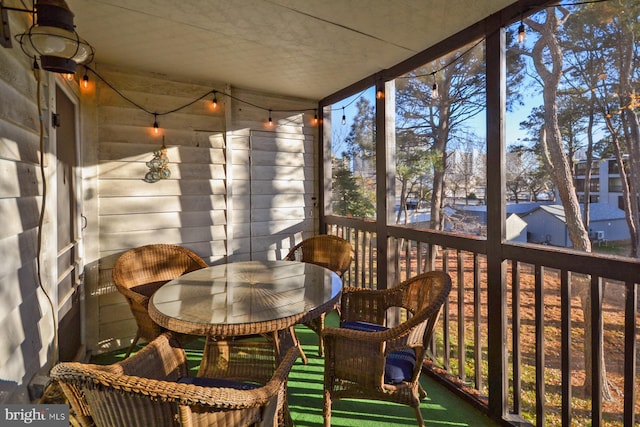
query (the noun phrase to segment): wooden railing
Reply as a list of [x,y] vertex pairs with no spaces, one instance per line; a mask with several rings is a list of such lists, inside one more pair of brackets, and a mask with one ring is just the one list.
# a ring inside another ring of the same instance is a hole
[[[502,243],[503,270],[500,299],[488,301],[486,242],[485,238],[397,226],[385,227],[387,235],[380,236],[371,222],[327,216],[328,233],[340,235],[353,243],[356,257],[351,269],[345,276],[345,285],[372,288],[386,286],[430,269],[443,269],[451,275],[454,287],[445,305],[431,351],[431,372],[487,410],[491,405],[491,399],[504,399],[488,393],[488,354],[497,354],[489,349],[489,341],[505,346],[502,375],[506,392],[500,422],[512,420],[514,425],[552,425],[633,426],[640,410],[637,347],[640,318],[638,314],[640,263],[635,259],[574,251],[539,245]],[[488,339],[492,329],[487,323],[488,311],[500,308],[506,313],[503,339]],[[388,259],[378,260],[380,238],[387,242]],[[377,278],[378,262],[386,262],[389,267],[386,278]],[[592,388],[584,385],[587,378],[591,379]]]

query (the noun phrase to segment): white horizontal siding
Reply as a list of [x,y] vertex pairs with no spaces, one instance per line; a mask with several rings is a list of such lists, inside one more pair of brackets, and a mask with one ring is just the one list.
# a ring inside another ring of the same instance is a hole
[[[52,313],[46,298],[39,286],[36,265],[38,250],[38,225],[43,192],[40,166],[40,123],[38,110],[37,85],[29,58],[19,49],[0,49],[0,220],[0,253],[2,257],[0,264],[0,356],[0,376],[2,383],[0,390],[0,403],[18,401],[26,394],[26,388],[29,381],[49,363],[50,350],[53,339],[53,322]],[[48,258],[56,239],[52,235],[52,224],[56,219],[48,206],[47,221],[43,228],[42,262],[43,285],[55,301],[57,291],[49,280],[55,270],[55,260]],[[43,118],[49,117],[48,96],[49,90],[47,73],[43,73],[40,98]],[[9,13],[13,32],[21,31],[21,25],[12,19],[16,16]],[[53,171],[45,159],[45,172],[50,178]],[[48,140],[45,125],[44,142],[48,147]]]
[[[280,259],[302,233],[312,233],[316,225],[314,212],[315,192],[314,184],[316,128],[308,126],[309,115],[273,112],[274,128],[266,127],[267,112],[218,94],[219,108],[213,112],[209,97],[169,114],[160,114],[186,104],[214,88],[205,85],[173,81],[142,73],[99,67],[96,71],[123,94],[148,110],[142,111],[97,78],[93,92],[83,94],[83,111],[91,112],[85,121],[96,144],[87,148],[87,182],[85,204],[97,212],[85,212],[90,222],[88,231],[95,240],[95,260],[86,267],[92,278],[87,284],[87,346],[93,351],[106,351],[128,345],[135,334],[136,326],[125,300],[115,289],[111,276],[114,262],[125,250],[151,243],[177,244],[191,249],[211,264],[246,259]],[[27,141],[20,147],[10,141],[0,147],[0,171],[6,170],[7,175],[23,177],[6,181],[6,194],[23,194],[21,203],[0,201],[10,218],[21,218],[23,227],[36,227],[40,183],[37,172],[38,140],[32,135],[39,123],[31,121],[18,125],[11,120],[0,124],[0,128]],[[279,109],[307,109],[316,105],[307,101],[274,96],[231,88],[226,88],[238,99]],[[165,143],[170,178],[153,183],[144,181],[150,159]],[[161,136],[153,135],[152,128],[154,117],[150,111],[157,112]],[[34,110],[34,103],[24,106],[25,111]],[[8,234],[25,232],[15,227]]]
[[208,195],[207,196],[197,195],[164,195],[140,198],[133,198],[126,196],[113,196],[103,203],[101,207],[101,212],[104,217],[108,215],[138,214],[164,212],[180,212],[209,211],[215,208],[216,211],[222,211],[226,210],[226,194]]
[[[208,262],[218,261],[226,256],[226,188],[225,119],[223,110],[214,112],[209,108],[210,100],[203,100],[173,113],[157,116],[161,137],[152,133],[154,116],[135,107],[104,84],[98,83],[97,96],[99,155],[98,171],[100,262],[100,282],[94,288],[99,291],[98,318],[99,326],[94,346],[101,350],[127,345],[135,334],[136,328],[128,306],[113,286],[111,276],[113,264],[119,255],[128,249],[152,243],[176,244],[190,248]],[[169,111],[186,104],[211,89],[200,85],[171,81],[148,75],[110,69],[98,72],[124,95],[154,112]],[[163,135],[171,178],[152,183],[143,180],[150,168],[146,165],[163,144]]]

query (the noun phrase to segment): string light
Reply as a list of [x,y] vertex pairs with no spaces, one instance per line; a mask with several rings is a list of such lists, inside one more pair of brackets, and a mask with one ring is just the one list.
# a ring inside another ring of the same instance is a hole
[[[213,95],[212,104],[215,110],[217,106],[217,93],[237,101],[261,110],[268,110],[266,108],[236,97],[228,93],[211,90],[196,99],[174,109],[162,113],[152,112],[125,95],[88,65],[85,65],[85,73],[82,83],[84,87],[88,87],[88,78],[87,71],[91,71],[100,80],[112,89],[115,93],[141,110],[149,114],[154,114],[154,133],[159,134],[159,126],[157,120],[157,115],[165,115],[177,112],[201,100],[210,95]],[[434,100],[439,97],[438,86],[435,77],[436,73],[445,69],[462,58],[485,40],[481,38],[466,50],[436,71],[430,73],[434,78],[432,89],[432,96]],[[271,115],[273,111],[288,113],[300,113],[311,110],[315,111],[313,123],[317,125],[318,121],[317,109],[279,109],[275,110],[269,109],[269,125],[273,124]],[[522,15],[520,15],[521,22],[518,31],[518,41],[526,39],[526,31],[522,19]],[[567,4],[564,6],[571,6],[609,1],[607,0],[592,0],[590,1],[583,1]],[[429,74],[415,75],[400,76],[396,78],[414,78],[426,76]],[[342,125],[346,125],[345,106],[342,106],[343,113],[342,118]],[[384,91],[379,90],[375,93],[378,98],[384,97]],[[73,80],[75,74],[65,74],[66,79]],[[348,104],[350,104],[360,96],[355,96],[353,101]],[[332,109],[333,112],[338,109]]]
[[520,24],[518,28],[518,43],[521,47],[523,45],[526,39],[526,30],[524,24],[521,19],[521,21]]
[[293,113],[303,113],[307,111],[312,111],[316,112],[314,121],[317,123],[317,108],[299,109],[269,109],[245,100],[241,99],[230,94],[213,89],[185,104],[164,112],[154,112],[138,103],[124,94],[112,84],[88,65],[85,65],[85,69],[91,72],[101,81],[114,91],[119,96],[130,103],[137,108],[145,112],[154,116],[153,131],[155,135],[160,133],[157,117],[180,111],[212,95],[212,105],[214,110],[217,106],[217,94],[224,96],[255,108],[269,112],[268,125],[273,125],[272,112]]
[[433,78],[432,93],[431,92],[432,99],[436,100],[439,96],[438,90],[438,86],[435,77],[435,72],[432,74]]
[[89,79],[86,68],[85,67],[85,72],[83,77],[82,80],[82,85],[85,90],[88,86]]
[[317,125],[318,123],[318,118],[317,109],[314,114],[314,118],[313,121],[314,125]]
[[485,41],[485,38],[481,38],[475,43],[466,50],[458,55],[446,64],[442,66],[438,69],[430,73],[420,74],[410,74],[402,76],[396,77],[399,79],[403,78],[407,79],[411,79],[416,78],[425,77],[430,75],[435,77],[436,73],[442,71],[446,69],[450,66],[454,64],[461,59],[478,46]]

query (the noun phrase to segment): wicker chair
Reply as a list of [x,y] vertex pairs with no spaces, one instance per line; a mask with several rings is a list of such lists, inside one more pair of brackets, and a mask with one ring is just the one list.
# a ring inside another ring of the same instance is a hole
[[161,334],[165,330],[151,320],[148,314],[149,299],[156,290],[165,283],[188,272],[207,267],[205,261],[189,249],[177,245],[161,244],[151,244],[126,251],[118,258],[114,266],[112,274],[114,283],[118,291],[126,298],[138,328],[136,335],[127,352],[127,358],[140,338],[149,342]]
[[[341,277],[348,270],[353,259],[353,249],[351,244],[344,239],[334,235],[317,235],[306,239],[296,245],[292,248],[284,259],[291,261],[298,261],[316,264],[332,270]],[[325,314],[320,315],[322,316],[304,324],[318,334],[319,338],[318,348],[320,357],[323,355],[323,344],[321,336],[325,321]],[[303,352],[302,356],[306,365],[306,357]]]
[[[411,278],[391,289],[373,290],[358,288],[344,288],[341,298],[341,328],[326,327],[323,333],[325,349],[324,410],[325,426],[330,426],[332,401],[342,398],[376,399],[413,406],[419,426],[423,426],[424,422],[419,408],[420,400],[427,395],[418,382],[426,351],[443,304],[451,290],[451,280],[448,274],[440,271],[432,271]],[[395,307],[405,309],[407,320],[389,328],[384,326],[388,310]]]
[[114,364],[105,366],[70,362],[60,363],[52,368],[50,375],[59,384],[68,400],[81,426],[115,427],[150,426],[158,427],[171,426],[279,426],[291,424],[286,404],[287,392],[287,379],[291,368],[299,354],[297,347],[291,347],[277,367],[273,346],[265,342],[248,343],[220,342],[221,347],[217,352],[217,363],[210,363],[209,367],[215,367],[216,378],[189,377],[185,353],[179,341],[168,331],[161,335],[132,356]]

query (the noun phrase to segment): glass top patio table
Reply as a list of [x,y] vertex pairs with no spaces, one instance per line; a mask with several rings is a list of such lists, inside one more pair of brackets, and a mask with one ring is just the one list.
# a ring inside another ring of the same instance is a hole
[[161,326],[172,331],[192,335],[226,337],[270,333],[284,330],[296,324],[309,321],[333,309],[338,300],[342,287],[342,281],[338,275],[326,268],[313,264],[291,261],[246,261],[218,265],[191,272],[167,283],[155,292],[150,301],[149,308],[150,317]]

